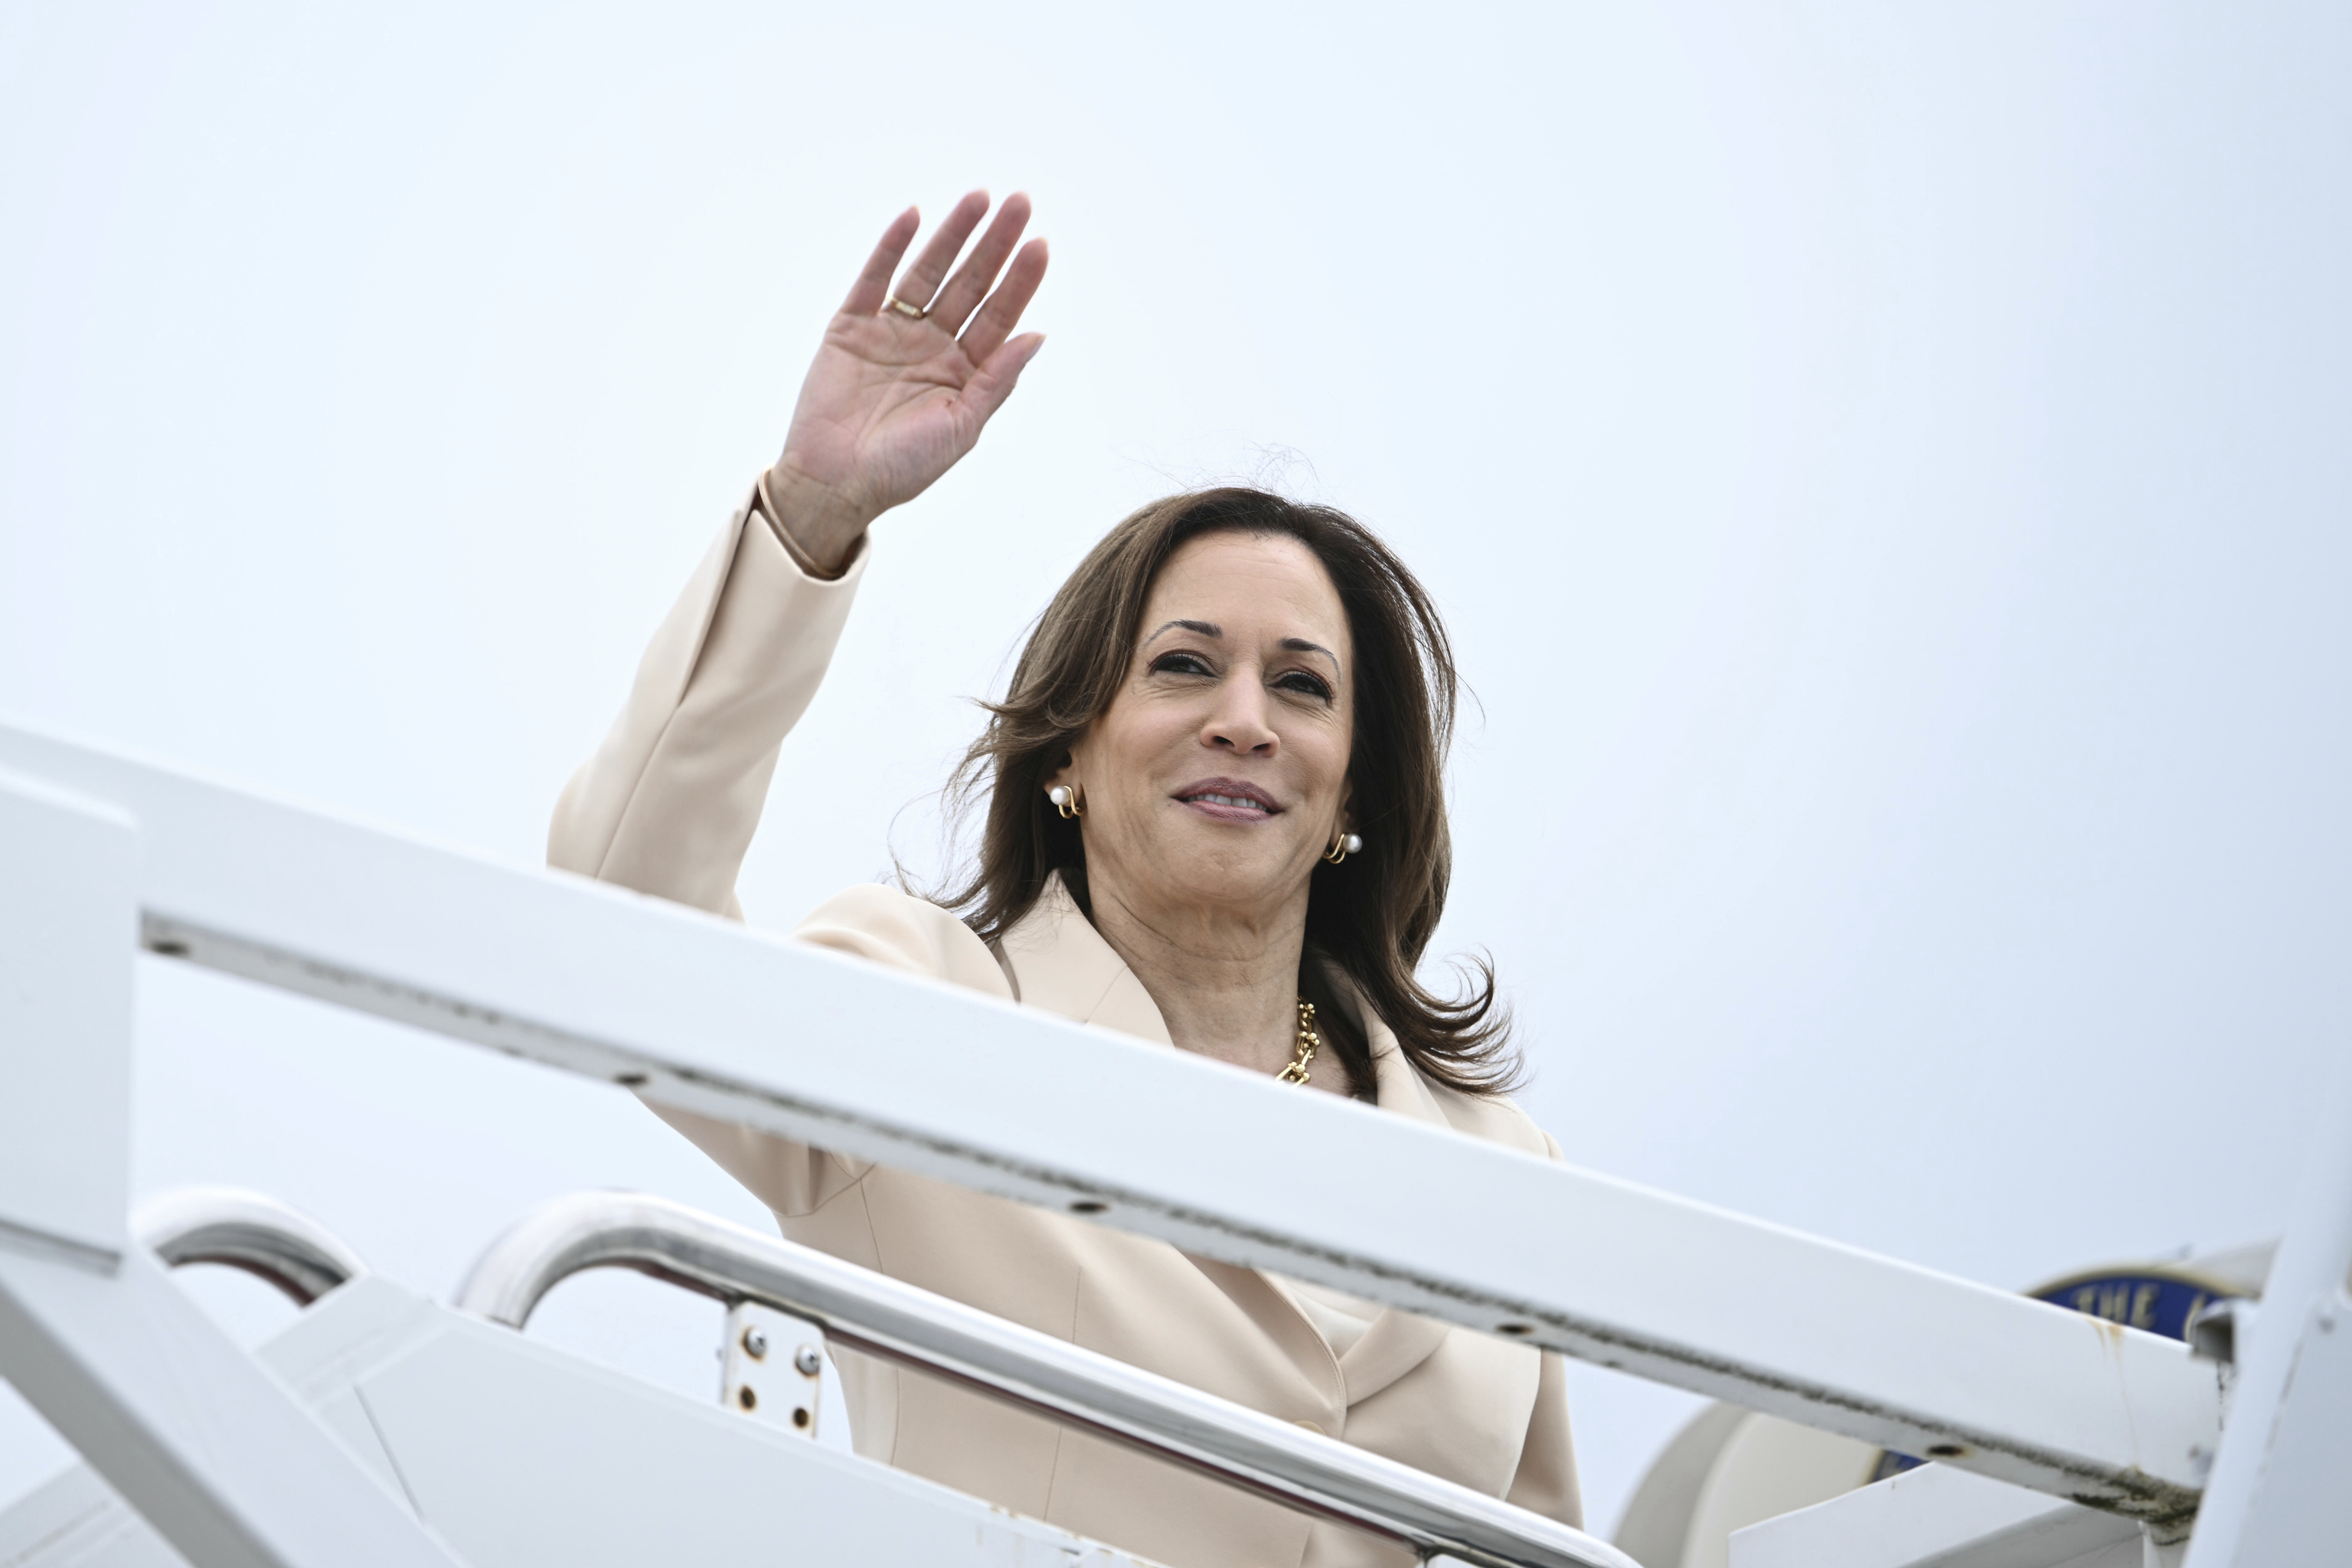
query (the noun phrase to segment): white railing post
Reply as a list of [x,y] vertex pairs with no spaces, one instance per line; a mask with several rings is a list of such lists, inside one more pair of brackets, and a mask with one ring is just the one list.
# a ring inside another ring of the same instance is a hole
[[446,1568],[454,1560],[267,1372],[226,1337],[128,1237],[127,1183],[140,840],[130,815],[25,776],[0,772],[0,1373],[195,1568],[327,1568],[347,1564]]
[[2352,1303],[2346,1295],[2347,1272],[2352,1272],[2352,1061],[2336,1067],[2303,1177],[2302,1189],[2259,1307],[2237,1331],[2239,1363],[2225,1429],[2186,1560],[2186,1568],[2288,1568],[2342,1560],[2352,1548]]
[[126,1245],[133,980],[138,935],[137,830],[128,814],[18,775],[0,773],[0,1236],[24,1250],[100,1269],[110,1268]]

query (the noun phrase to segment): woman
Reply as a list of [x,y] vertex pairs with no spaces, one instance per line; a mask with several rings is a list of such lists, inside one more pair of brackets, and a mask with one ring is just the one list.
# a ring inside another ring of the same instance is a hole
[[[1341,514],[1240,489],[1168,498],[1126,520],[1088,556],[1041,619],[961,778],[990,792],[982,850],[971,883],[938,904],[879,885],[849,889],[798,927],[801,939],[1554,1158],[1559,1150],[1497,1091],[1509,1072],[1490,981],[1465,1005],[1433,998],[1412,977],[1444,896],[1449,859],[1439,776],[1454,684],[1443,629],[1414,580],[1378,541]],[[1042,240],[1015,251],[1030,206],[1008,199],[960,269],[950,269],[989,207],[981,193],[964,199],[891,289],[919,223],[911,209],[890,226],[824,339],[778,462],[764,474],[656,637],[618,725],[565,792],[551,831],[551,864],[739,916],[732,887],[785,736],[818,686],[865,565],[867,525],[923,489],[970,449],[1043,340],[1013,332],[1046,269]],[[1580,1511],[1557,1357],[1103,1227],[667,1109],[660,1111],[772,1208],[786,1237],[1573,1523]],[[860,1452],[1177,1568],[1406,1563],[1406,1553],[960,1388],[846,1354],[841,1359]]]

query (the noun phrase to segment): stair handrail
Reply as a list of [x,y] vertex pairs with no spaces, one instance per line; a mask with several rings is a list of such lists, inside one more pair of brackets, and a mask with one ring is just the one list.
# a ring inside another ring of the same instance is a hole
[[162,1193],[141,1205],[131,1216],[131,1233],[171,1268],[204,1263],[233,1267],[265,1280],[303,1309],[345,1283],[370,1271],[358,1254],[315,1219],[287,1204],[260,1193],[227,1186],[192,1186]]
[[744,1228],[667,1199],[635,1194],[594,1191],[552,1199],[509,1230],[478,1260],[455,1300],[459,1311],[519,1330],[554,1286],[586,1268],[625,1268],[726,1302],[755,1301],[814,1321],[835,1344],[934,1374],[1176,1462],[1272,1500],[1402,1542],[1424,1557],[1443,1553],[1485,1568],[1640,1568],[1628,1555],[1583,1531],[1433,1475],[803,1246]]

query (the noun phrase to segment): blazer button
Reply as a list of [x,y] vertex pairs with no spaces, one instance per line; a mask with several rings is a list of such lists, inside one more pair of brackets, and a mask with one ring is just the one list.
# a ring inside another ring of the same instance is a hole
[[1297,1419],[1292,1424],[1318,1436],[1327,1436],[1326,1429],[1313,1420]]

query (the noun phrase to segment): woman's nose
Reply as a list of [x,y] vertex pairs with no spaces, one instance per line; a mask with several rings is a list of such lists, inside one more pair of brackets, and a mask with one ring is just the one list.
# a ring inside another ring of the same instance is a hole
[[1228,750],[1240,754],[1273,755],[1279,739],[1268,721],[1266,698],[1259,682],[1250,679],[1228,679],[1220,688],[1218,703],[1202,734],[1202,743],[1213,749]]

